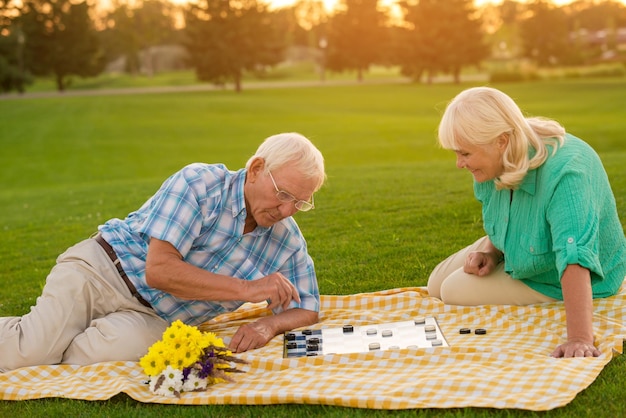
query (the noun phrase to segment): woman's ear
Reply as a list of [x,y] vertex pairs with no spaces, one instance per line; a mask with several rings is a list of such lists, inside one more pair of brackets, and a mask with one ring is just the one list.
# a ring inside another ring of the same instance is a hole
[[509,133],[503,133],[498,137],[497,142],[498,149],[502,152],[506,149],[508,145],[510,140]]

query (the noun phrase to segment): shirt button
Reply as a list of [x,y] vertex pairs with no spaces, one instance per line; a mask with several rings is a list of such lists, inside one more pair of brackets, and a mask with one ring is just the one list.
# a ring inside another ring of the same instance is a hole
[[572,243],[574,242],[574,239],[571,237],[567,239],[567,242],[571,244]]
[[530,252],[533,253],[534,253],[534,247],[531,246],[530,248]]

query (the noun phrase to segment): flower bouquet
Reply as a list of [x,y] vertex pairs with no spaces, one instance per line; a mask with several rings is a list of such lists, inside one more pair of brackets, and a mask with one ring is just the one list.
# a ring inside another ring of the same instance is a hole
[[230,365],[232,363],[247,364],[246,361],[233,356],[231,352],[226,348],[222,340],[213,333],[200,331],[197,327],[189,326],[177,320],[168,327],[163,334],[162,340],[156,342],[150,347],[147,354],[140,359],[140,364],[145,372],[149,377],[149,387],[153,393],[165,396],[180,397],[181,392],[202,391],[207,390],[208,386],[221,382],[234,381],[230,374],[245,372]]

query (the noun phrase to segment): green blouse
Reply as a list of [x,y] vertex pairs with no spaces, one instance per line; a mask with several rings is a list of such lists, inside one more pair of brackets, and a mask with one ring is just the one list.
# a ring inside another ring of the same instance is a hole
[[578,264],[590,270],[594,298],[608,297],[618,292],[626,274],[626,239],[617,212],[615,200],[605,171],[598,155],[587,143],[567,133],[564,145],[553,154],[538,168],[528,172],[519,188],[514,191],[508,189],[496,190],[493,180],[474,184],[475,197],[482,203],[484,228],[492,243],[505,254],[505,270],[512,277],[520,280],[538,292],[556,299],[562,299],[560,279],[568,264]]

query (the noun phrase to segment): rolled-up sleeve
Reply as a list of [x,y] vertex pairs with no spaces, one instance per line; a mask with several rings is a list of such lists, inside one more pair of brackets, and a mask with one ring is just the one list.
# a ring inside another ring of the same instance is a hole
[[593,180],[596,176],[590,176],[589,167],[583,167],[573,163],[561,175],[554,189],[553,195],[547,210],[547,219],[550,226],[558,274],[561,278],[568,265],[577,264],[590,270],[594,281],[602,280],[604,276],[598,250],[600,233],[599,232],[599,211],[597,207],[601,198],[597,194],[601,192],[595,186]]

